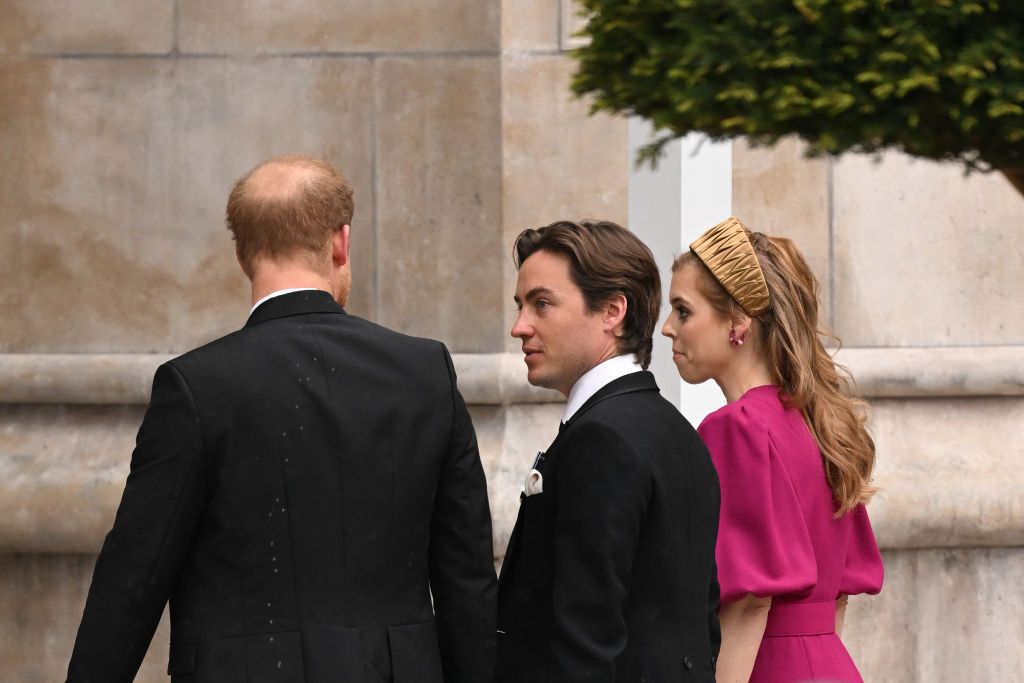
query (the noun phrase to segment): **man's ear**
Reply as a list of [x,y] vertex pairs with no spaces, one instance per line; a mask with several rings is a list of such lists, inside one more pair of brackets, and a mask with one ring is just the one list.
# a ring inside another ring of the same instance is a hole
[[339,267],[347,265],[349,261],[350,239],[350,226],[345,224],[333,234],[331,241],[331,249],[333,265]]
[[626,298],[623,294],[616,294],[607,300],[603,309],[603,326],[606,331],[611,331],[617,337],[621,337],[628,306]]

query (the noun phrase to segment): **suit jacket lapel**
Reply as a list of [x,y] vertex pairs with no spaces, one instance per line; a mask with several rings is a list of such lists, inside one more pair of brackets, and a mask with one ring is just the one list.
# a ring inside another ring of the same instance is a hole
[[[640,371],[623,376],[614,380],[603,387],[584,403],[580,408],[565,424],[545,452],[550,456],[554,452],[559,441],[576,421],[578,417],[597,404],[607,399],[629,393],[648,391],[659,392],[658,387],[652,373],[648,371]],[[506,568],[511,566],[508,561],[513,557],[519,538],[522,519],[523,501],[521,497],[521,503],[515,524],[507,547],[499,580],[499,589],[501,582],[501,578],[506,575]]]
[[498,577],[498,588],[500,593],[502,587],[505,579],[511,566],[510,561],[514,556],[522,524],[523,500],[521,499],[520,507],[517,514],[517,518],[510,537],[502,563],[501,570]]

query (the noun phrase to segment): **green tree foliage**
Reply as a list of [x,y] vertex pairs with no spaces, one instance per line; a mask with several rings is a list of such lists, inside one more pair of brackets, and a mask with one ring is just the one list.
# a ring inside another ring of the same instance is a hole
[[717,139],[745,136],[759,144],[771,144],[790,134],[809,142],[810,154],[837,154],[848,151],[875,152],[891,147],[922,158],[959,161],[969,169],[1003,169],[1009,176],[1024,170],[1024,0],[580,0],[589,18],[583,33],[590,42],[575,53],[580,65],[573,84],[574,92],[594,97],[594,109],[643,116],[663,135],[642,151],[640,161],[654,161],[665,142],[695,130]]

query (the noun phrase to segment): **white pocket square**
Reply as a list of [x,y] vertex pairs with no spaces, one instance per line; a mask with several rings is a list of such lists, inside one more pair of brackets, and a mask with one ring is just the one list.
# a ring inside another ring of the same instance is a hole
[[542,493],[543,491],[543,475],[536,469],[531,469],[526,478],[524,485],[524,492],[526,496],[530,496]]

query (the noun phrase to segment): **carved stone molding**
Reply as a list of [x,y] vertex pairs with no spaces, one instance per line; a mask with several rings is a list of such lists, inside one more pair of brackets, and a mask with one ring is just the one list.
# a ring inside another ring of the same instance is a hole
[[850,348],[840,350],[835,359],[850,370],[861,393],[870,398],[907,398],[997,396],[1024,396],[1024,346],[972,346],[968,347]]
[[[1024,410],[1024,346],[981,348],[845,349],[838,356],[857,376],[861,391],[873,398],[872,427],[880,450],[875,482],[882,488],[870,507],[880,544],[888,548],[1023,546],[1024,480],[1011,464],[1019,451]],[[127,475],[128,461],[156,367],[171,356],[160,354],[0,354],[0,553],[95,553],[109,525]],[[517,500],[502,493],[516,488],[535,443],[547,443],[561,413],[561,395],[527,385],[520,354],[454,354],[460,388],[471,405],[489,478],[497,529],[511,526]]]
[[[835,358],[851,370],[861,393],[870,398],[959,397],[982,396],[1024,396],[1024,346],[995,347],[853,348],[841,350]],[[158,365],[174,356],[166,354],[0,354],[0,404],[144,405],[148,402],[152,376]],[[474,405],[503,405],[557,402],[565,400],[554,391],[539,389],[528,384],[520,354],[511,353],[453,355],[461,389],[467,403]]]

